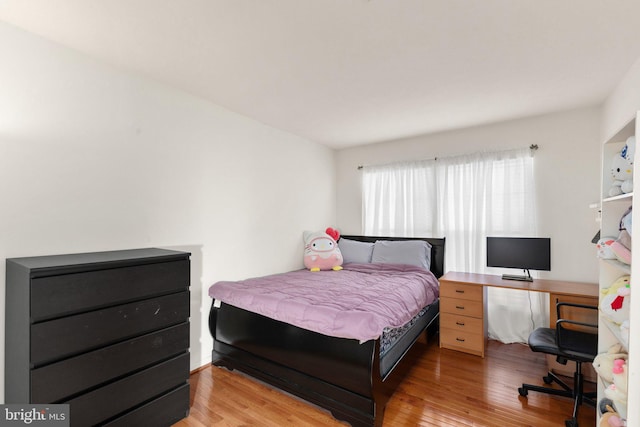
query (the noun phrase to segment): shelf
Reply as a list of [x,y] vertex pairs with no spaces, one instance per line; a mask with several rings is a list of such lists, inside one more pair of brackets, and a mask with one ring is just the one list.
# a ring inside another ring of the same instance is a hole
[[[632,192],[609,197],[608,193],[614,182],[611,170],[614,156],[618,155],[625,145],[629,137],[637,134],[636,129],[640,112],[636,112],[618,131],[612,133],[604,142],[602,149],[601,192],[602,196],[600,206],[600,232],[603,237],[619,236],[619,226],[621,217],[634,202]],[[598,347],[600,352],[606,352],[613,344],[619,344],[625,351],[629,353],[629,337],[624,338],[620,326],[612,321],[600,311]],[[599,285],[600,290],[609,288],[618,276],[631,275],[632,266],[615,259],[606,260],[600,258],[599,268],[600,272]],[[627,397],[628,402],[638,401],[638,387],[632,380],[638,373],[636,365],[638,361],[638,356],[629,354],[628,373],[629,393]],[[620,407],[616,406],[621,416],[625,417],[629,415],[630,425],[639,425],[637,419],[639,414],[636,408],[632,414],[627,414],[626,402],[621,402]],[[640,168],[636,166],[640,163],[640,152],[636,150],[634,156],[635,169],[633,178],[634,182],[640,182]],[[609,384],[599,376],[597,392],[599,402],[604,396],[604,390]],[[629,304],[629,312],[634,312],[634,304],[638,303],[635,299],[628,301],[625,296],[625,305]],[[633,256],[633,263],[638,264],[639,249],[637,254]],[[599,415],[596,422],[600,423]],[[627,329],[623,334],[627,336]],[[629,332],[630,337],[634,332]]]
[[603,205],[605,203],[619,201],[631,201],[630,199],[634,198],[633,197],[633,192],[629,193],[626,193],[615,196],[604,198],[602,200]]

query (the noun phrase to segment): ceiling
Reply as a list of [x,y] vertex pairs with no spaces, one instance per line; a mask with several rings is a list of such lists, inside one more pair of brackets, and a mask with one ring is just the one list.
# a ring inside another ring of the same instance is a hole
[[330,147],[341,148],[600,104],[640,55],[640,0],[567,0],[54,0],[1,0],[0,20],[70,47],[105,62],[197,95],[235,112]]

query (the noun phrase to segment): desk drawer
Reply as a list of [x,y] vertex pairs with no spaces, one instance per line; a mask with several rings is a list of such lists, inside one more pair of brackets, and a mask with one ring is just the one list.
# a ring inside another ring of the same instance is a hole
[[483,332],[483,319],[479,318],[447,313],[441,313],[440,320],[441,328],[451,329],[451,330],[482,334]]
[[455,330],[442,327],[440,333],[441,347],[449,348],[483,356],[484,350],[484,338],[483,334]]
[[483,286],[479,285],[462,284],[455,282],[445,281],[441,283],[440,292],[440,297],[462,299],[476,301],[482,301],[483,295]]
[[440,307],[441,313],[447,313],[482,318],[483,314],[483,304],[482,299],[475,301],[451,298],[441,298],[440,303]]

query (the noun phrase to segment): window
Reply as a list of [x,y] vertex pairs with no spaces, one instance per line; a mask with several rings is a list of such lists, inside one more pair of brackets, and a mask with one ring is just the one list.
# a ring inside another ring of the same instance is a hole
[[[368,235],[386,235],[404,237],[446,237],[445,270],[486,273],[486,235],[521,236],[535,236],[537,229],[534,177],[534,160],[529,149],[489,153],[482,153],[414,162],[407,162],[363,168],[363,232]],[[524,292],[500,295],[492,290],[489,301],[489,336],[505,342],[525,341],[536,324],[540,325],[546,321],[546,306],[543,300],[534,302],[545,295],[528,295]],[[492,323],[492,302],[500,305],[500,309],[493,311],[501,317]],[[513,312],[518,319],[504,320],[505,311]],[[523,318],[522,311],[529,311],[530,306],[534,307],[531,318]]]

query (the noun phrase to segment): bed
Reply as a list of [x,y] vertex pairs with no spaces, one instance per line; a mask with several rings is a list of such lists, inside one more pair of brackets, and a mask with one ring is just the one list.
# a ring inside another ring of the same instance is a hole
[[[402,328],[387,328],[379,338],[365,340],[327,335],[253,312],[225,302],[223,297],[214,299],[209,316],[209,328],[214,340],[211,363],[216,366],[236,369],[330,411],[336,419],[348,422],[353,426],[381,426],[385,406],[402,376],[403,358],[415,342],[425,331],[433,333],[437,331],[439,311],[439,300],[436,295],[435,300],[427,305]],[[430,238],[402,238],[355,236],[351,235],[340,238],[352,241],[373,243],[377,241],[427,241],[430,245],[430,271],[437,279],[443,274],[445,240]],[[350,264],[345,264],[346,271]]]

